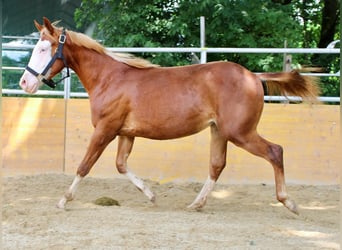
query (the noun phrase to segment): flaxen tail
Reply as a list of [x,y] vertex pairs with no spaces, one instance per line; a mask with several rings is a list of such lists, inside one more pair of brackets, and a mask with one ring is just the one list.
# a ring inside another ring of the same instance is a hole
[[317,98],[320,93],[320,89],[317,78],[309,76],[305,76],[301,75],[296,71],[291,72],[271,73],[266,73],[258,74],[258,76],[262,81],[266,82],[267,94],[270,95],[296,96],[302,97],[305,100],[312,102],[318,102]]

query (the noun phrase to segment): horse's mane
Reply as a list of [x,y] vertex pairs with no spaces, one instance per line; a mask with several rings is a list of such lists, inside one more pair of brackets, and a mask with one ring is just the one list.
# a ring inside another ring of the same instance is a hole
[[115,60],[136,68],[145,68],[158,67],[158,65],[152,63],[147,60],[137,57],[131,54],[123,53],[115,53],[107,50],[106,48],[96,41],[84,34],[68,30],[68,33],[73,43],[77,44],[78,46],[82,46],[95,51],[101,54],[106,54],[113,58]]

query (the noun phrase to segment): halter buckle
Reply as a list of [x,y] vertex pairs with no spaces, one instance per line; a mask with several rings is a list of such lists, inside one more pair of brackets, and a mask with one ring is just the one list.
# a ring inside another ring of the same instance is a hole
[[65,34],[61,34],[59,38],[59,42],[60,44],[64,44],[66,40],[66,35]]

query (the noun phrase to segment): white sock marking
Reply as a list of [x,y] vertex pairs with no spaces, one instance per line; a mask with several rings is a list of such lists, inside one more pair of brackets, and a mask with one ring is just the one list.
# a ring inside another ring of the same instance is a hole
[[57,207],[63,209],[65,208],[65,204],[69,201],[73,199],[75,193],[79,184],[83,178],[83,177],[80,176],[78,174],[74,179],[71,185],[68,190],[60,200],[57,205]]
[[131,171],[127,170],[127,172],[125,174],[128,179],[140,190],[153,202],[154,202],[155,197],[151,190],[150,189],[144,185],[144,182],[134,174]]
[[216,182],[210,178],[210,176],[209,175],[202,189],[196,198],[191,205],[187,206],[190,208],[200,208],[204,206],[206,202],[207,198],[207,197],[211,191],[212,191],[214,187]]

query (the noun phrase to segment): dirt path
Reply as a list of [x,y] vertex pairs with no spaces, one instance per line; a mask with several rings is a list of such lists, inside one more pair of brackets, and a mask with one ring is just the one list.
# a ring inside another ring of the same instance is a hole
[[[86,178],[80,186],[75,200],[68,204],[66,211],[58,210],[55,205],[64,191],[71,183],[73,177],[60,174],[5,178],[3,190],[3,249],[32,249],[36,250],[41,249],[57,250],[72,249],[216,249],[339,249],[339,186],[288,186],[289,192],[299,205],[301,216],[295,216],[276,202],[274,192],[274,187],[270,185],[217,185],[205,208],[201,212],[187,210],[186,206],[191,203],[202,186],[202,183],[169,183],[161,185],[154,182],[146,182],[157,195],[157,206],[152,206],[142,194],[125,179],[113,179]],[[105,195],[119,201],[121,206],[104,207],[93,204],[94,200]]]

